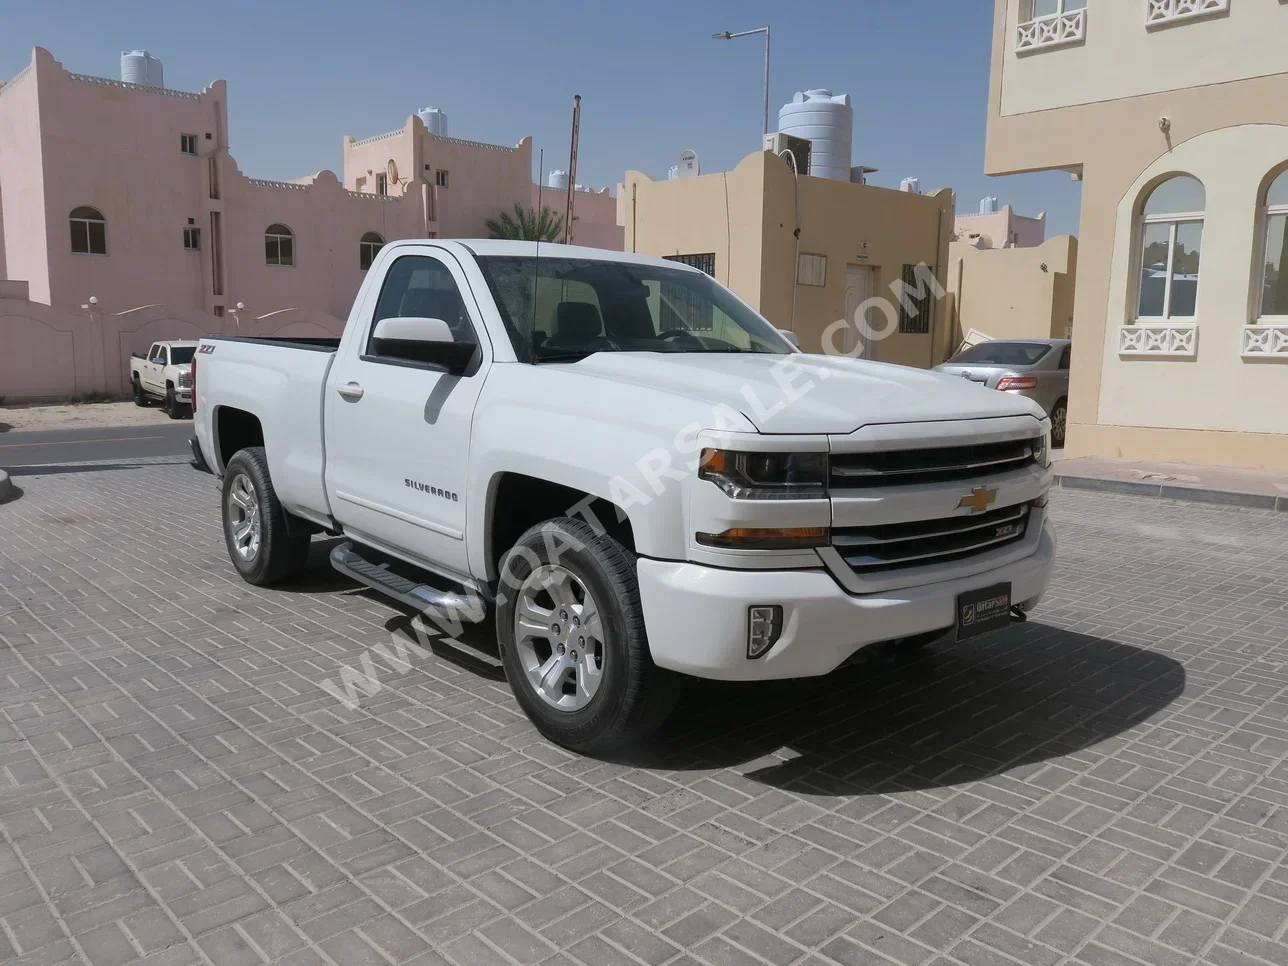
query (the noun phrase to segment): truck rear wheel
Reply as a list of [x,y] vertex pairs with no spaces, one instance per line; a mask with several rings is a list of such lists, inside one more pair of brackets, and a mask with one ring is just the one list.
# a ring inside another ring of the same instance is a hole
[[137,374],[132,378],[132,390],[133,400],[136,406],[145,407],[149,406],[149,400],[142,388],[140,380]]
[[256,586],[272,585],[303,570],[309,550],[311,533],[301,520],[288,522],[288,514],[277,499],[270,476],[263,446],[239,450],[229,462],[224,473],[221,500],[224,533],[230,558],[243,579]]
[[502,585],[496,620],[498,642],[506,675],[519,703],[537,729],[554,742],[580,752],[603,752],[639,740],[659,726],[674,707],[681,685],[680,676],[656,667],[650,655],[636,575],[636,557],[621,544],[579,520],[558,517],[535,526],[524,534],[501,562]]

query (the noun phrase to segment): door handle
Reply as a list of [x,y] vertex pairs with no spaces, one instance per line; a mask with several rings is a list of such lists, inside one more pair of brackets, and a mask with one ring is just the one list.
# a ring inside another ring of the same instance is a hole
[[337,386],[337,391],[342,397],[355,401],[363,397],[364,391],[362,387],[353,381],[348,383]]

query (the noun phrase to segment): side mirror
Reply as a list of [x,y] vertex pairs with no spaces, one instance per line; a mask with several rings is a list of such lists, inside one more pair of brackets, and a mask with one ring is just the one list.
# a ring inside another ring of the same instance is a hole
[[797,334],[789,330],[779,329],[778,331],[781,336],[792,345],[798,349],[800,346],[800,341]]
[[442,319],[418,317],[395,317],[381,320],[376,325],[372,334],[372,350],[378,357],[416,362],[456,375],[463,374],[469,367],[478,349],[477,342],[456,342],[450,326]]

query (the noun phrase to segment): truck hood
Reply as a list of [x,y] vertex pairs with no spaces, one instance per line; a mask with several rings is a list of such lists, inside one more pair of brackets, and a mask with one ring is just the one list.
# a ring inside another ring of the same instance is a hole
[[619,383],[680,395],[712,406],[732,408],[744,414],[759,432],[767,434],[846,434],[872,424],[987,418],[1029,414],[1040,420],[1044,417],[1039,405],[1027,399],[973,385],[962,378],[908,367],[833,356],[802,354],[787,356],[753,353],[671,353],[601,352],[569,365],[573,371]]

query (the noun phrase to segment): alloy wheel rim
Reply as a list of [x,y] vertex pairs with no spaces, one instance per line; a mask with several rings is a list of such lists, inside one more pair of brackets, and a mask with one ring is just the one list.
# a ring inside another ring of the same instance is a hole
[[607,653],[601,616],[597,604],[582,580],[562,565],[548,564],[536,568],[523,582],[517,594],[514,622],[514,636],[518,658],[529,684],[546,705],[570,714],[586,707],[594,697],[601,684]]
[[248,562],[256,558],[260,550],[262,525],[258,499],[253,484],[245,473],[237,473],[229,488],[227,500],[227,523],[230,540],[234,550],[241,559]]
[[1057,438],[1063,438],[1067,416],[1067,407],[1063,406],[1057,407],[1053,417],[1053,436]]

